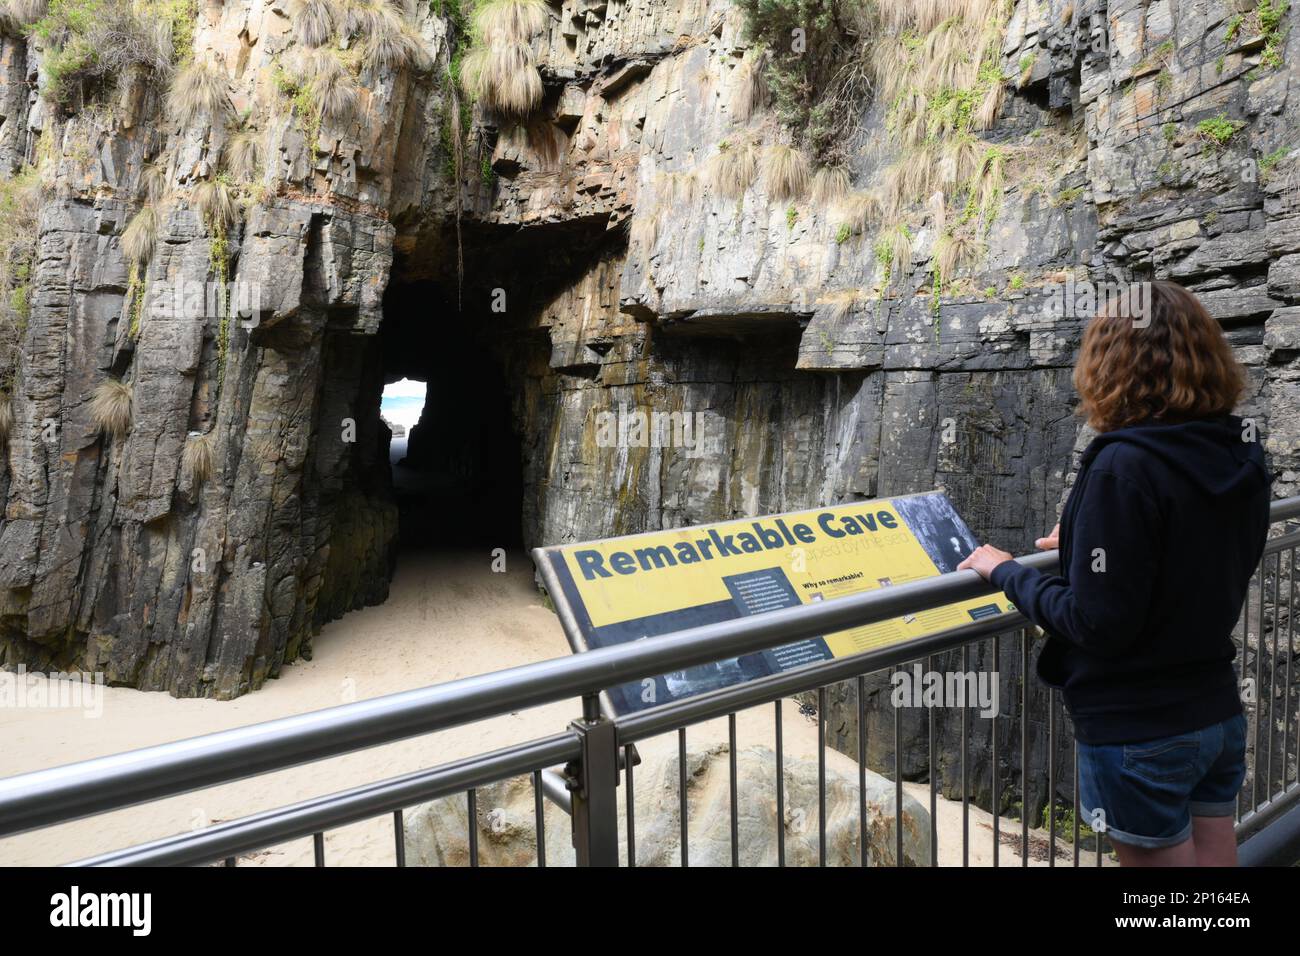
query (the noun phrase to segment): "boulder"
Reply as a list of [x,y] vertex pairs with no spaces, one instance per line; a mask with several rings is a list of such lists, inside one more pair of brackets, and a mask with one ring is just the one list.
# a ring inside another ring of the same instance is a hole
[[[778,824],[774,749],[762,744],[737,749],[739,863],[743,866],[777,866],[778,825],[784,829],[786,865],[817,866],[819,848],[817,759],[787,755],[784,761],[784,813]],[[679,867],[681,859],[678,753],[675,747],[647,748],[634,772],[636,866]],[[725,743],[687,750],[688,863],[692,866],[731,866],[729,748]],[[476,825],[480,866],[536,866],[535,804],[531,778],[517,777],[477,790]],[[408,866],[465,866],[469,863],[467,798],[459,794],[421,805],[405,813],[406,858]],[[828,866],[856,866],[861,861],[858,769],[855,762],[828,749],[826,779]],[[866,775],[867,863],[874,866],[893,866],[895,859],[895,787],[892,781],[869,770]],[[904,865],[927,865],[930,858],[930,816],[918,801],[905,794],[902,813]],[[549,801],[544,802],[546,865],[571,867],[575,862],[569,815]],[[620,861],[627,862],[626,792],[619,789]]]

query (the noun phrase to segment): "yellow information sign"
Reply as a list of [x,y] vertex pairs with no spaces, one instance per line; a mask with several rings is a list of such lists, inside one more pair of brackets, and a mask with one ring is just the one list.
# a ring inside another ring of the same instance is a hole
[[[657,636],[696,626],[905,583],[951,571],[978,543],[942,492],[862,502],[536,550],[535,556],[575,651]],[[616,713],[627,713],[726,685],[923,636],[1013,609],[1001,596],[972,600],[613,688],[608,693]]]

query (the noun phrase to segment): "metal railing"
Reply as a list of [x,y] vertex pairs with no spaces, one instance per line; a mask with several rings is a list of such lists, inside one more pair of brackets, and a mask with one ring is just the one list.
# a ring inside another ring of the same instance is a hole
[[[1018,613],[1002,614],[916,640],[805,666],[610,720],[602,715],[598,694],[612,686],[995,593],[973,570],[694,628],[648,641],[634,642],[0,780],[0,838],[385,744],[540,705],[581,697],[582,716],[554,735],[83,860],[78,865],[235,865],[239,855],[311,836],[316,865],[325,865],[325,832],[358,821],[392,816],[396,865],[406,864],[403,810],[431,800],[463,795],[468,812],[465,838],[470,865],[479,864],[478,790],[514,777],[531,777],[538,866],[547,865],[545,802],[552,801],[569,814],[578,865],[636,865],[635,772],[638,742],[676,732],[681,865],[689,865],[687,728],[713,718],[728,718],[731,863],[740,863],[735,715],[746,709],[771,705],[775,715],[776,862],[786,864],[782,701],[794,694],[815,695],[818,726],[818,863],[827,864],[827,721],[829,688],[843,682],[856,699],[859,831],[857,863],[868,865],[868,678],[917,661],[933,673],[937,656],[959,651],[962,671],[968,672],[972,650],[999,680],[1003,661],[1010,662],[1020,688],[1015,712],[990,717],[987,777],[993,864],[998,866],[1003,838],[1018,845],[1021,866],[1036,849],[1054,866],[1059,854],[1079,866],[1086,851],[1101,866],[1107,841],[1080,821],[1072,738],[1056,691],[1035,687],[1030,674],[1031,625]],[[1252,768],[1242,792],[1238,821],[1243,863],[1291,862],[1300,851],[1300,791],[1292,761],[1300,746],[1300,717],[1292,700],[1297,601],[1295,574],[1300,531],[1284,529],[1269,540],[1240,625],[1241,675],[1254,677]],[[908,858],[904,844],[903,720],[898,708],[893,711],[893,845],[871,847],[886,862],[937,865],[939,784],[959,790],[962,809],[961,863],[970,862],[972,792],[970,707],[960,709],[959,781],[949,780],[939,766],[936,709],[927,712],[929,811],[928,859]],[[1044,837],[1031,841],[1031,789],[1042,783],[1042,773],[1030,774],[1031,750],[1045,750]],[[1273,524],[1300,517],[1300,496],[1272,504]],[[1018,559],[1045,571],[1057,567],[1056,551]],[[1061,816],[1058,799],[1069,766],[1073,805]],[[1019,782],[1020,806],[1012,829],[1007,797]],[[627,803],[620,851],[619,786]],[[1045,748],[1037,738],[1043,721],[1047,726]],[[1063,848],[1057,831],[1071,831]]]

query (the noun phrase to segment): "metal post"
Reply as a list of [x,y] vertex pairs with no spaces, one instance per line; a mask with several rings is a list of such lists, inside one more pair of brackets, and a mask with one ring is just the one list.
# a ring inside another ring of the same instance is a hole
[[619,773],[617,727],[602,716],[597,695],[589,694],[583,698],[584,716],[582,720],[573,722],[570,727],[581,737],[582,758],[566,767],[566,775],[572,795],[572,833],[578,866],[618,866],[618,837],[617,792]]

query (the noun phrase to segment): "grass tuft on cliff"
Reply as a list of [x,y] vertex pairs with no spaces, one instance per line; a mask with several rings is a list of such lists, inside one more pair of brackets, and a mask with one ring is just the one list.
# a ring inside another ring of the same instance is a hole
[[0,5],[0,33],[17,38],[22,37],[26,29],[46,15],[50,0],[4,0]]
[[357,106],[359,90],[356,80],[335,51],[323,50],[303,51],[299,58],[299,76],[311,89],[313,98],[323,121],[338,124],[352,117]]
[[145,163],[142,169],[139,184],[139,201],[157,206],[162,203],[168,192],[168,180],[166,169],[155,162]]
[[432,61],[420,37],[397,9],[383,1],[371,4],[365,38],[361,47],[362,60],[370,70],[386,69],[395,70],[409,69],[419,72],[428,71]]
[[223,123],[230,115],[232,111],[226,74],[214,63],[201,59],[195,59],[177,73],[168,92],[167,103],[170,115],[184,127],[196,126],[201,120],[215,125]]
[[503,117],[518,120],[526,119],[542,101],[544,89],[530,41],[546,24],[549,14],[544,0],[486,0],[474,9],[469,38],[470,46],[456,55],[452,71],[465,93],[491,112]]
[[476,46],[468,50],[461,61],[460,70],[462,85],[466,93],[490,111],[506,117],[525,119],[541,101],[544,90],[540,74],[535,63],[531,47],[521,42],[509,43],[499,42],[488,46]]
[[335,17],[333,0],[304,0],[293,15],[293,28],[295,39],[305,47],[314,48],[322,46],[330,41],[335,29]]
[[958,270],[971,267],[984,255],[984,245],[977,237],[966,231],[944,233],[936,241],[933,257],[933,266],[936,279],[940,288],[946,286]]
[[122,233],[121,244],[124,256],[131,265],[139,267],[152,259],[157,237],[158,219],[155,206],[147,204],[134,215]]
[[850,170],[842,165],[834,165],[820,167],[812,177],[810,198],[813,204],[821,209],[830,206],[848,194],[851,184]]
[[714,193],[728,199],[740,200],[756,178],[758,167],[758,151],[754,143],[746,139],[735,142],[724,140],[718,144],[718,151],[708,161],[705,172],[706,181]]
[[883,212],[880,196],[876,191],[854,191],[846,194],[835,203],[832,210],[832,217],[842,231],[837,231],[838,242],[842,243],[851,235],[861,235],[880,222]]
[[237,183],[246,184],[253,183],[261,177],[261,133],[256,129],[249,127],[237,130],[227,142],[224,149],[224,165],[229,174]]
[[181,480],[195,489],[206,482],[213,472],[214,466],[213,440],[210,433],[190,432],[182,449],[181,462]]
[[97,431],[114,440],[121,440],[127,433],[130,427],[132,418],[132,386],[117,379],[107,378],[98,384],[91,399],[89,408],[91,419]]
[[234,189],[223,175],[200,183],[195,187],[192,196],[194,208],[210,233],[223,237],[238,220],[239,208]]
[[772,144],[765,149],[762,156],[762,176],[764,187],[770,198],[779,201],[798,199],[804,196],[809,187],[810,175],[807,158],[798,150],[786,144]]
[[731,112],[738,121],[746,122],[756,113],[766,106],[770,97],[770,93],[766,77],[762,51],[752,48],[746,51],[736,70],[730,105]]
[[499,42],[509,44],[526,42],[543,29],[548,17],[548,9],[544,0],[486,0],[474,8],[472,19],[474,30],[478,38],[489,45]]

